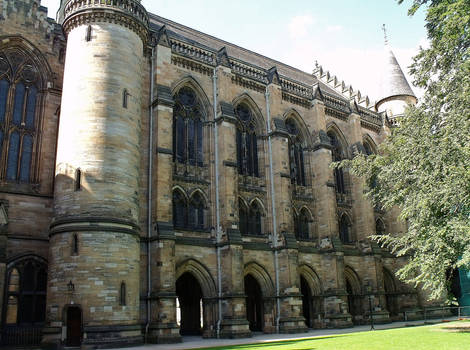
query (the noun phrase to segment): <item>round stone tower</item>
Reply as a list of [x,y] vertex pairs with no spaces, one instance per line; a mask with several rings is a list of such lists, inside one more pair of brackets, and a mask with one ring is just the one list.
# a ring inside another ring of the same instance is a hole
[[43,343],[74,346],[81,345],[94,347],[133,343],[142,341],[139,317],[139,268],[140,258],[138,218],[139,214],[139,184],[141,115],[144,54],[148,36],[148,14],[138,0],[69,0],[62,3],[60,16],[64,30],[67,35],[67,47],[56,164],[54,215],[50,230],[50,239],[47,308],[47,326],[44,330]]
[[399,123],[399,117],[402,116],[405,110],[408,105],[413,105],[417,103],[417,99],[410,86],[393,52],[386,43],[385,49],[386,59],[386,63],[381,81],[380,99],[376,103],[375,109],[379,112],[386,112],[392,125]]

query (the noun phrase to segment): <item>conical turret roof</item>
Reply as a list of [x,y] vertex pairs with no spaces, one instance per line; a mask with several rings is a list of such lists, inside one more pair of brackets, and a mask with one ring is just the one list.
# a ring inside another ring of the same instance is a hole
[[386,65],[385,67],[382,82],[381,80],[380,98],[379,102],[385,99],[396,96],[409,96],[416,97],[409,84],[394,54],[387,44],[386,48]]

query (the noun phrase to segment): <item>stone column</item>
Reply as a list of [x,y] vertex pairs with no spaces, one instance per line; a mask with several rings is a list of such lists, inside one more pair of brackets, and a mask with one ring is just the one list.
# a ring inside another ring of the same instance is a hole
[[81,334],[81,344],[87,346],[102,346],[108,344],[126,344],[142,342],[140,319],[140,266],[139,189],[140,149],[144,52],[148,35],[148,15],[138,0],[128,0],[131,6],[123,8],[114,3],[95,2],[91,5],[84,1],[70,0],[62,9],[64,18],[63,27],[68,37],[57,153],[54,202],[54,216],[50,230],[49,263],[46,326],[43,333],[43,344],[61,346],[75,333]]

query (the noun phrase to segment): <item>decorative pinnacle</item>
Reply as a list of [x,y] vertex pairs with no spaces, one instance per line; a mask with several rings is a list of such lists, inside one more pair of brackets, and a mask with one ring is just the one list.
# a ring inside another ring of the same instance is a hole
[[389,44],[388,39],[387,33],[386,26],[387,25],[383,24],[382,29],[384,33],[384,38],[385,46],[387,46]]

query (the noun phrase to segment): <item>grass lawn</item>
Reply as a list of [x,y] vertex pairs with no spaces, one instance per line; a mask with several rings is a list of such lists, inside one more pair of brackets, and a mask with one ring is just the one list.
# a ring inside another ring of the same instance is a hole
[[240,350],[245,349],[266,350],[270,349],[283,350],[285,349],[294,350],[465,350],[470,349],[470,322],[462,321],[447,323],[437,325],[401,328],[399,329],[379,330],[341,335],[335,335],[302,340],[283,341],[257,344],[249,344],[234,346],[217,347],[207,348],[206,349]]

